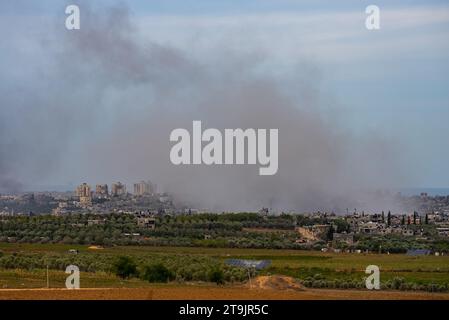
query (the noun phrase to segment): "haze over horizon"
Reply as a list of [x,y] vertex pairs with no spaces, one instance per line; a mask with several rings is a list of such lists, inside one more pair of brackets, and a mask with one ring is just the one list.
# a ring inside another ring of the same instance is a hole
[[[175,0],[172,6],[153,2],[128,0],[112,6],[102,2],[73,1],[81,8],[81,30],[65,30],[65,5],[47,1],[31,4],[27,1],[0,4],[0,69],[0,193],[27,190],[34,187],[74,185],[81,183],[136,182],[146,178],[156,182],[161,190],[172,192],[182,199],[210,209],[254,209],[263,206],[286,209],[310,209],[361,206],[379,209],[393,205],[389,201],[368,196],[371,191],[382,189],[392,190],[422,186],[448,188],[447,160],[449,155],[449,6],[441,1],[410,1],[405,5],[393,5],[386,1],[376,3],[381,9],[381,30],[365,30],[365,1],[350,1],[350,5],[339,7],[330,3],[318,12],[310,0],[301,5],[286,1],[264,1],[260,8],[248,6],[235,11],[236,3],[219,1],[214,7],[200,0],[193,10]],[[192,120],[201,120],[207,128],[279,128],[279,173],[272,177],[259,177],[255,166],[207,167],[175,167],[169,161],[169,132],[176,128],[191,128]]]

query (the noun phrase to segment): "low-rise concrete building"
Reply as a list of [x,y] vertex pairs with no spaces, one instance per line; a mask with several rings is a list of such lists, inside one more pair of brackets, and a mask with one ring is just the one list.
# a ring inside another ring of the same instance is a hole
[[138,217],[137,220],[137,225],[142,228],[155,229],[155,225],[156,219],[152,217]]
[[353,245],[354,241],[354,234],[350,233],[333,233],[333,244],[336,245],[343,243],[345,243],[348,245]]

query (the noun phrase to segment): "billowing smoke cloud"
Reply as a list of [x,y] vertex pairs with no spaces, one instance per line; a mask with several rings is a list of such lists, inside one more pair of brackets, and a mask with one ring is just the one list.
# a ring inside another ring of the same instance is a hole
[[[0,97],[2,127],[0,169],[0,192],[16,191],[21,183],[35,185],[42,181],[103,183],[119,180],[129,183],[150,177],[161,189],[171,192],[179,199],[196,207],[214,210],[254,210],[263,206],[285,210],[336,210],[340,212],[349,208],[383,209],[392,205],[383,198],[368,197],[370,191],[399,184],[403,177],[398,171],[398,145],[375,138],[375,133],[355,137],[338,124],[338,114],[330,115],[329,98],[320,93],[319,78],[315,68],[299,60],[295,77],[280,77],[262,66],[270,57],[256,52],[241,54],[231,48],[214,52],[217,58],[200,60],[181,50],[157,43],[143,36],[125,7],[115,7],[96,12],[82,5],[82,30],[66,31],[59,20],[57,28],[51,22],[40,33],[22,32],[16,37],[39,44],[37,52],[22,58],[30,65],[18,63],[13,67],[21,71],[1,76]],[[191,128],[192,120],[202,120],[203,127],[226,128],[279,128],[279,170],[276,176],[258,176],[258,166],[173,166],[169,159],[169,133],[176,128]]]

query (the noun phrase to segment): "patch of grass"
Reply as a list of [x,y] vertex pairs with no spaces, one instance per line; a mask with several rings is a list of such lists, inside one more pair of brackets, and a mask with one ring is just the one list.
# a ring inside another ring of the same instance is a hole
[[[86,246],[55,244],[22,244],[0,243],[0,249],[5,255],[16,252],[20,254],[31,254],[62,257],[64,261],[91,261],[92,268],[84,268],[88,271],[95,271],[101,260],[105,263],[114,258],[124,255],[132,257],[141,264],[156,261],[167,263],[168,269],[176,269],[175,261],[181,262],[183,267],[181,281],[190,281],[188,276],[192,266],[199,263],[213,266],[219,263],[223,264],[224,260],[231,258],[266,260],[272,260],[270,268],[263,270],[261,274],[282,274],[300,279],[317,278],[324,281],[361,281],[366,277],[365,268],[369,265],[379,265],[381,274],[381,282],[391,281],[396,278],[403,278],[405,282],[413,283],[421,285],[428,284],[449,285],[449,256],[423,256],[413,257],[402,254],[367,254],[327,253],[308,251],[264,249],[245,249],[182,247],[118,246],[105,248],[101,250],[91,250]],[[45,275],[45,270],[0,270],[0,287],[4,285],[16,287],[42,287],[46,286]],[[147,286],[149,282],[138,279],[121,280],[112,273],[102,272],[81,272],[82,287],[130,287]],[[58,287],[64,287],[66,275],[63,271],[51,270],[51,285]],[[72,255],[68,253],[68,249],[78,249],[79,255]],[[199,278],[208,278],[208,272],[205,268],[204,274]]]

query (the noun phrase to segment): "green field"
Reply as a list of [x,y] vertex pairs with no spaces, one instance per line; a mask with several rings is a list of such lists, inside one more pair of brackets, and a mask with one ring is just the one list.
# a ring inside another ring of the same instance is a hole
[[[449,256],[422,256],[414,257],[401,254],[370,254],[326,253],[311,251],[265,249],[198,248],[194,247],[156,247],[140,246],[113,247],[97,250],[88,249],[89,246],[54,244],[18,244],[0,243],[0,250],[4,257],[9,255],[38,257],[42,259],[64,259],[61,261],[94,261],[100,263],[99,266],[106,266],[117,257],[126,255],[142,263],[150,263],[154,261],[160,261],[178,273],[187,272],[197,264],[198,269],[191,269],[193,273],[198,272],[193,278],[181,277],[172,283],[201,282],[203,268],[208,268],[209,264],[226,268],[235,281],[242,281],[245,274],[241,272],[232,276],[233,269],[223,265],[228,258],[267,259],[272,261],[272,265],[267,269],[259,272],[259,274],[281,274],[291,276],[304,281],[306,286],[318,287],[335,283],[352,283],[352,287],[363,283],[365,268],[369,265],[378,265],[381,272],[381,283],[397,281],[411,285],[400,289],[414,289],[429,290],[418,286],[435,286],[435,291],[446,291],[449,287]],[[46,286],[46,274],[43,268],[2,268],[0,270],[0,286],[11,288],[33,288]],[[88,263],[81,275],[82,287],[147,287],[148,282],[135,278],[124,280],[119,278],[109,271],[95,269],[96,264]],[[50,269],[50,286],[55,287],[64,287],[66,275],[60,266],[58,270]],[[80,254],[74,255],[68,253],[68,249],[78,249]]]

